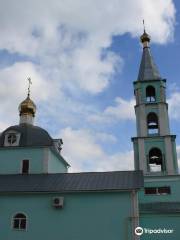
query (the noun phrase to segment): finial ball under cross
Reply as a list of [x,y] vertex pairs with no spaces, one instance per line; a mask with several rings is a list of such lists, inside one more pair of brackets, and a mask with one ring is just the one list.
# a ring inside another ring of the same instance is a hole
[[28,88],[28,98],[30,95],[30,86],[32,83],[32,82],[30,77],[27,79],[29,83]]

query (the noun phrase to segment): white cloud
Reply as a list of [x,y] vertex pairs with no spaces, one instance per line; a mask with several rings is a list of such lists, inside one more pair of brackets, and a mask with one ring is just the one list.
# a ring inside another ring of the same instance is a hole
[[172,93],[170,97],[167,102],[168,102],[169,106],[169,115],[171,118],[172,119],[176,119],[176,120],[180,119],[180,92],[175,92],[173,93]]
[[115,121],[124,120],[135,120],[135,115],[134,111],[135,101],[134,99],[129,100],[125,100],[119,97],[118,96],[115,100],[115,104],[112,106],[107,106],[103,112],[101,113],[94,114],[90,115],[88,119],[89,119],[90,122],[101,123],[99,124],[106,123],[111,123]]
[[127,101],[119,97],[118,96],[115,100],[116,105],[114,106],[110,106],[105,109],[104,114],[107,115],[114,117],[118,119],[135,119],[134,108],[135,104],[135,100],[133,99],[129,101]]
[[[83,92],[93,94],[102,93],[109,85],[114,73],[122,70],[123,60],[120,56],[109,50],[113,36],[129,33],[135,38],[142,33],[142,19],[146,20],[146,27],[155,43],[165,43],[173,38],[175,10],[172,0],[151,0],[147,1],[141,0],[132,1],[114,0],[109,1],[105,0],[75,0],[50,0],[26,1],[22,0],[4,1],[0,0],[1,5],[0,12],[0,24],[1,34],[0,49],[7,50],[10,54],[15,53],[22,58],[25,57],[33,62],[19,62],[0,70],[0,102],[1,106],[0,117],[0,129],[10,125],[18,119],[17,104],[25,98],[26,78],[30,76],[33,81],[32,91],[35,102],[41,105],[43,117],[41,121],[49,121],[48,124],[52,126],[55,121],[63,122],[65,126],[70,123],[83,126],[83,115],[87,118],[88,114],[99,122],[125,119],[134,119],[133,100],[127,101],[120,98],[116,98],[114,105],[105,108],[103,113],[91,114],[97,111],[96,106],[91,107],[89,103],[83,103],[82,99],[77,100],[79,95]],[[116,141],[115,137],[106,133],[93,133],[88,130],[74,130],[66,127],[61,133],[64,140],[64,147],[63,151],[72,165],[72,170],[122,170],[131,167],[133,156],[132,151],[121,153],[108,154],[102,146],[108,141],[112,143]],[[52,117],[51,122],[47,117]]]
[[[62,154],[65,158],[71,165],[70,172],[87,171],[101,171],[122,170],[126,170],[133,169],[133,151],[127,151],[122,153],[118,152],[114,154],[108,154],[99,143],[99,138],[97,133],[94,133],[86,129],[82,129],[74,130],[69,127],[62,130],[60,135],[62,136],[64,143],[63,147]],[[110,135],[109,143],[111,143],[112,135]],[[109,137],[106,133],[107,142]]]
[[[174,6],[172,1],[154,0],[144,2],[143,0],[129,1],[117,0],[107,1],[102,1],[88,0],[84,2],[81,0],[74,1],[70,0],[64,1],[55,0],[25,1],[10,0],[4,1],[1,0],[0,17],[0,24],[1,34],[0,49],[5,49],[11,53],[14,52],[33,60],[33,63],[22,62],[16,63],[10,67],[0,70],[1,114],[5,115],[6,111],[4,106],[8,106],[11,111],[17,107],[17,103],[23,95],[25,87],[25,78],[31,75],[33,82],[33,87],[32,91],[39,101],[48,99],[49,103],[66,102],[74,102],[73,94],[78,95],[84,91],[93,94],[99,93],[109,86],[113,74],[117,71],[121,71],[123,63],[121,57],[106,49],[111,45],[113,35],[120,35],[129,32],[134,36],[142,34],[142,19],[146,17],[152,21],[146,23],[153,40],[160,43],[168,41],[173,35],[173,26],[175,14]],[[129,119],[133,118],[132,111],[124,100],[117,98],[115,106],[111,106],[105,110],[104,114],[108,122],[110,117]],[[70,101],[64,91],[72,92]],[[97,114],[94,118],[98,118],[105,117]],[[83,108],[82,103],[76,103]],[[48,111],[52,110],[46,106]],[[67,104],[67,108],[72,104]]]
[[153,42],[164,43],[173,38],[173,27],[175,15],[175,9],[172,0],[151,0],[147,1],[141,0],[132,1],[114,0],[110,1],[98,0],[88,0],[84,2],[80,0],[75,1],[71,0],[64,1],[55,0],[23,1],[11,0],[3,1],[1,0],[0,19],[1,38],[0,45],[0,49],[6,49],[11,52],[15,52],[33,57],[38,60],[45,74],[49,76],[54,80],[63,81],[63,85],[72,89],[77,87],[91,93],[98,93],[104,90],[109,84],[112,76],[117,69],[121,69],[122,61],[120,57],[109,51],[102,57],[103,50],[110,47],[113,35],[122,35],[128,32],[133,36],[139,36],[142,32],[142,19],[146,19],[146,27],[152,36]]
[[12,125],[13,122],[17,124],[18,112],[18,104],[25,99],[27,95],[27,91],[28,83],[27,79],[30,75],[32,77],[33,81],[32,89],[33,99],[35,99],[35,102],[43,101],[47,101],[48,98],[51,93],[51,90],[44,79],[42,79],[41,75],[38,71],[38,68],[30,62],[25,62],[23,63],[17,63],[9,67],[4,68],[0,72],[0,93],[1,105],[0,118],[3,123],[4,124],[0,124],[0,131],[4,130],[4,127],[8,125]]
[[[134,109],[135,103],[135,99],[126,100],[120,97],[116,97],[118,98],[115,98],[114,103],[113,105],[108,106],[101,112],[92,113],[92,116],[89,112],[88,120],[91,122],[98,123],[111,123],[115,121],[124,120],[135,120],[135,113]],[[167,100],[169,107],[168,112],[169,110],[169,115],[172,119],[176,119],[176,120],[180,119],[180,92],[173,92]]]

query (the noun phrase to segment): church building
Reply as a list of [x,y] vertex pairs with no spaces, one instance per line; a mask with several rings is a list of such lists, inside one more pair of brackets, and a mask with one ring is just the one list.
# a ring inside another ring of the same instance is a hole
[[134,150],[134,161],[135,171],[93,172],[68,173],[69,163],[61,156],[62,139],[53,139],[46,130],[34,125],[34,120],[36,112],[36,104],[31,100],[29,88],[27,97],[19,106],[19,124],[7,128],[0,135],[0,240],[28,240],[37,239],[50,240],[54,239],[69,240],[123,240],[154,239],[159,240],[163,239],[180,240],[180,231],[178,227],[180,222],[180,176],[178,170],[175,136],[170,134],[168,111],[168,105],[166,101],[166,80],[162,78],[154,62],[149,46],[150,36],[144,31],[141,40],[143,47],[142,59],[137,79],[134,83],[134,90],[136,101],[135,109],[137,128],[137,137],[132,138]]

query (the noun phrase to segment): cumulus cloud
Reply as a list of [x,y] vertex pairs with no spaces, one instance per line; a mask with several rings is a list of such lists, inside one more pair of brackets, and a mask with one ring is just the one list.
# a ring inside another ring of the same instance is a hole
[[66,26],[66,32],[67,30],[78,32],[82,38],[83,34],[88,35],[89,44],[90,48],[96,45],[106,47],[110,44],[110,37],[114,34],[122,34],[126,32],[130,32],[135,36],[139,35],[142,31],[142,19],[147,19],[147,26],[155,42],[165,42],[172,37],[175,9],[172,0],[152,0],[145,2],[142,0],[137,0],[133,2],[129,0],[125,1],[121,0],[117,1],[87,0],[85,4],[80,0],[75,1],[71,0],[64,1],[52,0],[54,1],[47,0],[45,1],[41,0],[37,1],[33,0],[31,2],[25,1],[12,1],[9,0],[1,2],[1,22],[0,26],[2,31],[1,42],[1,48],[5,48],[11,51],[16,51],[28,54],[35,54],[40,46],[39,39],[45,38],[48,41],[55,40],[57,36],[58,31],[61,26]]
[[88,119],[89,119],[90,122],[101,123],[99,124],[106,123],[111,123],[115,121],[124,120],[135,120],[135,115],[134,111],[135,101],[134,99],[129,100],[125,100],[120,97],[117,97],[115,100],[115,104],[112,106],[107,106],[103,112],[101,113],[94,114],[90,115]]
[[135,104],[135,100],[133,99],[129,101],[127,101],[119,97],[118,96],[115,100],[115,106],[110,106],[105,109],[104,113],[105,115],[109,115],[118,119],[135,119],[134,108]]
[[33,98],[36,102],[43,101],[47,101],[47,100],[51,93],[51,90],[42,77],[36,66],[30,62],[20,62],[8,67],[1,69],[0,74],[0,93],[1,105],[0,118],[3,123],[4,124],[0,124],[0,132],[7,124],[12,125],[13,123],[17,123],[18,113],[18,104],[26,98],[27,94],[25,91],[28,85],[27,77],[30,76],[33,78]]
[[76,1],[70,0],[64,1],[54,0],[38,1],[32,0],[31,2],[25,1],[8,1],[1,1],[0,18],[1,39],[0,44],[0,49],[7,49],[10,53],[15,52],[27,56],[34,57],[39,62],[45,73],[53,79],[60,81],[64,80],[63,84],[71,89],[78,87],[91,93],[98,93],[104,90],[109,84],[112,76],[117,69],[121,69],[122,59],[110,51],[106,51],[106,54],[103,54],[104,49],[110,47],[113,35],[122,35],[128,32],[133,36],[139,36],[142,32],[142,19],[147,19],[146,24],[154,42],[164,43],[173,38],[173,30],[175,14],[175,9],[172,0],[156,0],[146,1],[140,0],[132,1],[114,0],[110,2],[102,0],[97,1],[87,0],[85,3],[80,0]]
[[[80,0],[74,1],[70,0],[64,1],[54,0],[38,1],[32,0],[31,2],[25,1],[8,1],[1,1],[0,16],[0,24],[1,34],[0,49],[7,50],[11,58],[11,53],[16,53],[22,56],[28,57],[32,62],[32,67],[37,72],[38,68],[38,76],[32,74],[32,69],[24,72],[23,68],[19,69],[23,76],[23,79],[31,74],[34,83],[39,81],[35,79],[43,79],[47,87],[46,88],[38,87],[42,94],[35,94],[41,98],[45,94],[47,88],[51,89],[53,97],[58,97],[67,91],[77,95],[83,91],[93,94],[99,93],[109,86],[114,73],[121,70],[124,62],[120,56],[109,50],[112,42],[112,36],[118,35],[122,35],[128,32],[133,36],[139,36],[142,32],[142,19],[151,19],[151,22],[145,22],[154,42],[160,43],[164,43],[172,39],[175,14],[174,3],[170,0],[165,1],[161,0],[153,0],[145,2],[142,0],[132,1],[114,0],[110,2],[101,0],[97,1],[87,0],[85,3]],[[18,91],[22,90],[23,84],[20,85],[19,74],[15,78],[17,65],[11,68],[12,73],[8,75],[8,72],[1,69],[3,76],[0,81],[3,85],[8,84],[9,79],[14,72],[14,85],[18,86]],[[10,88],[12,102],[16,102],[12,94],[12,88]],[[110,109],[106,111],[115,111],[115,109]]]
[[[0,120],[0,129],[17,122],[17,105],[25,96],[26,78],[30,76],[33,82],[32,90],[33,98],[41,108],[41,122],[45,121],[52,128],[54,124],[61,122],[66,126],[73,125],[83,125],[83,119],[89,117],[90,122],[112,122],[112,119],[117,120],[134,119],[133,100],[127,101],[119,97],[109,106],[105,107],[104,113],[100,113],[94,104],[93,108],[87,100],[84,104],[83,97],[77,98],[85,94],[93,95],[101,93],[109,87],[115,73],[122,71],[124,61],[121,57],[111,50],[113,36],[122,35],[129,32],[132,37],[138,37],[142,32],[142,19],[146,20],[146,27],[154,42],[163,44],[173,39],[175,15],[175,8],[172,0],[151,0],[147,1],[141,0],[132,1],[114,0],[109,1],[105,0],[75,0],[50,0],[27,1],[23,0],[5,1],[0,0],[1,5],[0,12],[0,27],[1,31],[0,50],[5,51],[10,60],[15,54],[21,58],[15,58],[13,63],[2,64],[7,66],[0,68],[0,97],[1,103]],[[116,153],[110,155],[104,150],[103,145],[107,140],[112,143],[116,141],[116,137],[107,133],[93,134],[87,130],[75,130],[65,127],[61,134],[64,139],[64,153],[70,161],[74,170],[101,170],[122,169],[131,166],[132,152]]]
[[179,108],[180,104],[180,92],[173,92],[169,98],[168,100],[169,108],[169,115],[171,118],[172,119],[176,119],[176,120],[180,119],[180,106]]
[[[103,148],[99,141],[99,133],[94,133],[86,129],[81,129],[75,130],[69,127],[67,127],[61,131],[61,135],[63,139],[64,143],[63,147],[62,154],[65,158],[71,165],[70,172],[87,171],[101,171],[122,170],[126,170],[133,169],[133,151],[119,152],[112,154],[107,153]],[[112,135],[105,134],[105,135],[101,133],[104,139],[105,137],[108,144],[111,143]]]

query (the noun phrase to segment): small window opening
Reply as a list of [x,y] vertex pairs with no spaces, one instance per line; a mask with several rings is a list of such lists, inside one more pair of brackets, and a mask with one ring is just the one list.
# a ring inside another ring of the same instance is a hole
[[149,168],[150,172],[160,172],[164,170],[163,162],[163,158],[161,150],[157,148],[154,148],[150,150],[149,155]]
[[154,113],[149,113],[147,117],[147,122],[148,134],[158,134],[159,131],[158,126],[158,118],[156,114]]
[[22,163],[22,174],[28,174],[29,172],[29,160],[23,160]]
[[164,186],[166,187],[149,187],[145,188],[145,194],[149,195],[149,194],[164,195],[171,194],[171,190],[169,186]]
[[145,188],[145,194],[156,194],[157,193],[156,188],[152,187],[147,187],[149,188]]
[[158,187],[158,193],[162,195],[170,194],[171,192],[170,187]]
[[16,134],[14,133],[10,133],[7,138],[8,143],[11,145],[15,143],[17,139]]
[[16,214],[13,218],[13,229],[21,230],[25,230],[26,229],[27,221],[26,216],[24,214],[20,213]]
[[152,86],[148,86],[146,89],[146,101],[149,102],[155,102],[156,101],[155,92],[155,88]]

